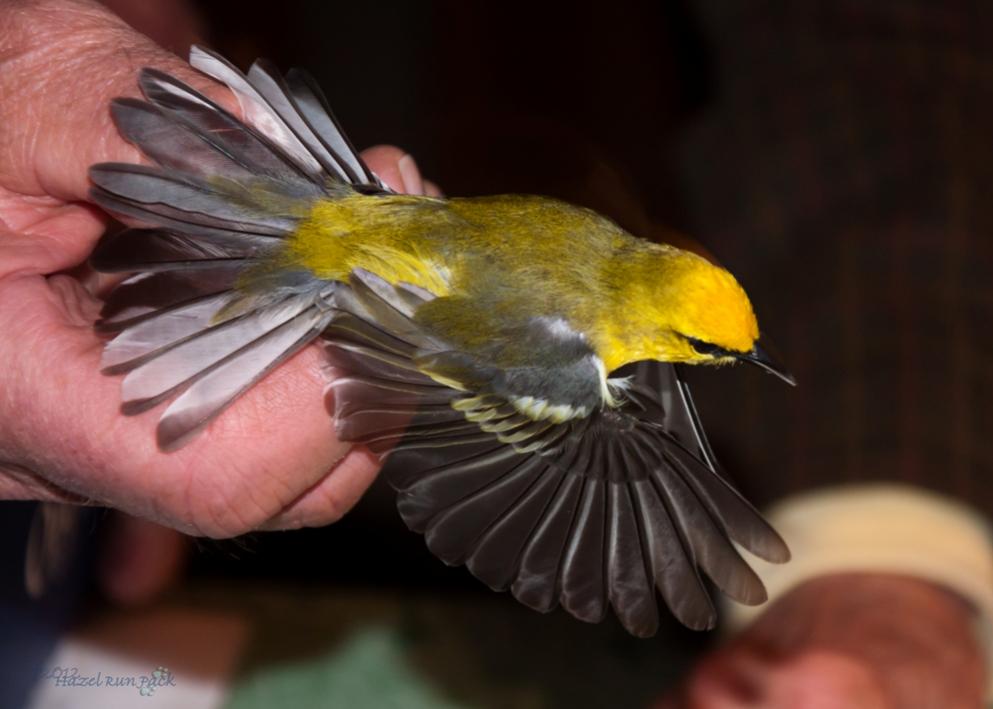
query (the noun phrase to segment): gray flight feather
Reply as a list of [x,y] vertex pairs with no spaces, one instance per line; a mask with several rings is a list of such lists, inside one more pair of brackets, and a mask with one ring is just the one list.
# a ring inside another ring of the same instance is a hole
[[277,115],[284,120],[291,131],[316,159],[326,173],[346,182],[352,182],[357,178],[348,172],[335,155],[319,137],[301,112],[288,86],[275,69],[266,60],[258,60],[251,67],[247,75],[248,80]]
[[287,124],[243,74],[226,60],[215,53],[195,45],[191,50],[189,60],[194,67],[224,84],[234,92],[248,124],[273,140],[282,150],[289,157],[308,174],[314,176],[325,174],[322,165],[301,141]]
[[356,183],[369,183],[385,188],[383,184],[358,156],[358,152],[351,143],[335,118],[321,89],[307,73],[298,69],[293,69],[288,72],[286,79],[297,106],[303,116],[329,150],[341,161],[351,180]]
[[231,182],[210,181],[153,167],[110,163],[94,165],[90,170],[90,178],[101,191],[97,193],[103,205],[111,209],[131,208],[138,217],[153,221],[160,215],[210,227],[225,229],[232,228],[249,233],[272,236],[281,236],[294,229],[298,219],[306,213],[298,201],[269,199],[264,204],[250,191],[250,187]]
[[[241,120],[212,101],[171,76],[152,69],[144,69],[138,78],[143,93],[151,105],[163,111],[176,126],[174,130],[193,130],[211,150],[219,153],[214,162],[227,158],[258,177],[269,178],[286,190],[298,189],[308,194],[317,195],[323,193],[323,180],[321,176],[308,173],[282,151],[278,143]],[[148,147],[151,158],[166,151],[179,137],[161,136],[154,142],[163,141],[161,149],[153,145]],[[236,173],[211,173],[234,178]],[[142,132],[146,143],[151,137]],[[129,139],[138,144],[137,136]]]
[[[376,326],[364,327],[337,318],[324,333],[332,363],[349,374],[333,383],[328,394],[340,438],[360,442],[390,459],[384,474],[399,491],[399,511],[412,529],[424,533],[429,548],[448,564],[463,564],[493,589],[508,589],[522,602],[543,612],[560,605],[580,619],[599,622],[611,607],[630,633],[652,635],[659,624],[657,593],[680,621],[693,628],[712,627],[716,616],[701,571],[729,596],[748,604],[761,603],[767,596],[760,580],[735,549],[732,539],[766,559],[783,560],[789,555],[781,539],[720,474],[675,367],[659,363],[643,363],[632,369],[620,408],[597,408],[589,416],[556,424],[524,417],[488,384],[481,392],[473,384],[493,374],[478,372],[429,334],[417,332],[417,307],[400,288],[364,274],[365,288],[351,291],[361,307],[352,308]],[[462,365],[445,373],[466,375],[457,391],[416,370],[432,360],[423,344],[430,337],[436,350]],[[564,351],[578,344],[565,336],[558,338]]]
[[255,383],[321,334],[330,319],[328,312],[321,308],[309,308],[297,316],[287,321],[220,361],[216,367],[207,371],[172,402],[163,414],[158,431],[158,442],[163,449],[168,450],[180,447]]

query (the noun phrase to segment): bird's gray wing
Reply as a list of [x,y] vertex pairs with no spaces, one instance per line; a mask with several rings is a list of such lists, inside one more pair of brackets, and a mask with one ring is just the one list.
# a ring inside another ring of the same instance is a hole
[[366,165],[335,119],[321,90],[307,73],[299,69],[293,69],[284,78],[269,61],[262,59],[256,61],[245,75],[220,55],[195,45],[190,52],[190,62],[194,67],[227,85],[234,92],[247,123],[277,144],[303,172],[322,182],[328,178],[357,186],[383,190],[388,189]]
[[[112,102],[112,116],[122,136],[135,145],[155,164],[149,166],[117,163],[97,164],[90,169],[93,200],[113,213],[136,219],[153,228],[129,229],[104,240],[90,259],[97,271],[133,274],[111,292],[97,328],[111,336],[102,358],[106,373],[125,375],[122,388],[123,412],[132,415],[169,401],[158,426],[158,442],[164,450],[181,446],[264,376],[318,336],[330,320],[337,286],[301,270],[269,269],[264,280],[256,273],[282,246],[316,201],[347,193],[385,191],[341,131],[315,86],[299,71],[284,79],[266,62],[257,62],[245,76],[217,54],[194,46],[190,63],[230,87],[241,104],[243,120],[176,78],[153,69],[142,69],[138,83],[146,100],[126,98]],[[253,289],[244,288],[245,274],[252,272]]]
[[[619,408],[595,408],[587,416],[556,422],[524,415],[502,393],[521,394],[513,377],[494,387],[492,377],[467,355],[440,357],[449,345],[419,327],[413,314],[431,295],[404,284],[392,286],[370,274],[358,272],[352,278],[348,305],[324,333],[333,365],[345,374],[333,383],[328,396],[340,438],[363,443],[389,459],[385,475],[398,492],[398,507],[409,528],[425,534],[428,547],[447,564],[461,564],[494,589],[507,590],[530,607],[546,612],[559,605],[581,620],[600,621],[612,607],[623,625],[635,635],[652,635],[658,626],[657,594],[681,622],[693,628],[708,628],[715,622],[715,611],[700,570],[729,596],[752,605],[766,599],[762,583],[734,548],[732,541],[771,561],[785,561],[789,553],[779,536],[718,472],[686,392],[670,364],[642,363],[633,372]],[[425,375],[423,363],[446,361],[442,377]]]

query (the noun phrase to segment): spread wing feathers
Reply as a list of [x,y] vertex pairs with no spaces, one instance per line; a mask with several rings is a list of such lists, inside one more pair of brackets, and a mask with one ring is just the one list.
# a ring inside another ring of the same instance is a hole
[[[658,626],[657,592],[680,621],[693,628],[712,627],[716,616],[700,569],[726,594],[748,604],[765,600],[762,583],[733,547],[732,539],[764,558],[781,561],[789,555],[780,537],[718,472],[686,392],[671,364],[642,364],[631,374],[623,407],[559,424],[527,419],[491,394],[482,395],[439,384],[418,370],[417,359],[444,346],[419,333],[410,318],[412,300],[431,297],[400,285],[394,288],[368,274],[357,273],[352,279],[350,314],[336,318],[324,332],[333,366],[348,373],[331,384],[329,396],[340,438],[363,443],[389,459],[386,475],[399,492],[398,507],[408,527],[425,534],[428,547],[448,564],[466,564],[473,574],[495,589],[506,590],[530,607],[547,612],[559,604],[579,619],[599,622],[611,607],[630,633],[651,636]],[[466,418],[472,411],[494,412],[485,422]],[[527,433],[519,441],[500,435],[511,430]],[[508,426],[499,430],[485,425],[498,419]]]
[[[324,291],[288,296],[275,302],[261,301],[241,305],[242,311],[223,316],[232,296],[229,291],[195,296],[185,302],[145,305],[136,312],[124,309],[125,326],[112,314],[103,329],[121,331],[106,346],[103,359],[105,373],[126,375],[122,383],[123,413],[137,414],[172,398],[161,417],[158,429],[159,445],[167,450],[180,446],[263,376],[319,335],[329,320],[334,286],[329,284]],[[137,281],[121,287],[139,288],[145,281]],[[207,283],[200,290],[212,290]]]
[[106,297],[97,326],[98,331],[107,334],[118,333],[176,307],[210,296],[217,296],[228,291],[233,287],[241,266],[237,261],[212,268],[156,272],[143,272],[124,280]]
[[111,273],[143,271],[150,272],[221,268],[244,267],[246,259],[253,259],[264,256],[272,246],[267,239],[255,239],[249,236],[235,238],[225,237],[205,239],[165,230],[144,229],[146,230],[128,229],[105,238],[89,262],[98,271]]
[[126,374],[122,384],[123,413],[135,415],[170,399],[158,426],[158,443],[164,450],[178,448],[262,377],[320,334],[331,318],[336,285],[297,271],[282,274],[260,295],[239,290],[237,284],[244,269],[253,264],[256,247],[249,239],[241,244],[199,238],[152,229],[127,231],[107,241],[95,255],[92,262],[105,271],[142,269],[122,283],[109,295],[97,328],[113,336],[104,349],[102,364],[107,374]]
[[295,102],[295,106],[331,154],[335,156],[341,164],[342,169],[354,183],[372,183],[382,189],[389,190],[385,185],[365,164],[336,119],[323,92],[311,76],[301,69],[291,69],[286,76],[290,94]]
[[303,71],[295,70],[285,79],[265,60],[256,61],[245,76],[220,55],[195,45],[191,50],[190,61],[194,67],[227,85],[235,93],[247,122],[264,135],[270,136],[297,165],[308,174],[323,179],[329,178],[353,184],[383,189],[384,185],[366,166],[344,134],[315,83]]
[[265,185],[268,190],[302,197],[323,195],[322,186],[305,173],[269,139],[253,130],[227,111],[177,80],[156,70],[146,69],[140,74],[139,85],[149,101],[127,98],[116,99],[111,105],[112,116],[123,137],[130,142],[140,145],[149,158],[162,167],[206,178],[223,176],[230,181]]
[[367,168],[331,114],[323,97],[308,76],[297,70],[286,80],[265,61],[256,62],[245,76],[222,58],[197,46],[190,52],[193,65],[227,85],[236,95],[245,117],[245,122],[182,82],[153,68],[143,70],[138,81],[147,101],[120,98],[113,103],[112,114],[121,133],[158,165],[152,167],[113,163],[97,165],[90,170],[94,186],[92,196],[99,204],[115,212],[186,233],[212,237],[229,233],[279,237],[292,230],[316,198],[337,194],[348,185],[366,190],[387,191],[382,182]]
[[252,194],[250,186],[244,187],[152,167],[126,164],[104,163],[90,167],[90,177],[94,185],[90,192],[93,200],[110,211],[180,232],[203,237],[244,234],[279,239],[292,230],[302,215],[300,203],[286,200],[281,205],[270,199],[263,201]]
[[[191,63],[234,90],[245,115],[244,121],[177,79],[153,69],[143,69],[138,82],[146,100],[118,99],[111,110],[120,132],[154,162],[153,166],[108,163],[91,167],[93,199],[111,211],[138,219],[155,228],[127,230],[102,242],[91,262],[100,271],[136,273],[111,292],[97,327],[112,336],[102,359],[106,373],[126,375],[122,383],[123,411],[132,415],[169,401],[158,424],[159,445],[166,449],[179,447],[258,380],[320,334],[333,315],[337,286],[301,272],[263,274],[257,266],[272,255],[316,200],[343,194],[353,186],[367,190],[386,190],[364,164],[326,108],[325,100],[304,75],[296,72],[286,81],[267,64],[257,63],[246,76],[208,50],[193,49]],[[250,292],[243,287],[242,276],[250,268],[264,286]]]

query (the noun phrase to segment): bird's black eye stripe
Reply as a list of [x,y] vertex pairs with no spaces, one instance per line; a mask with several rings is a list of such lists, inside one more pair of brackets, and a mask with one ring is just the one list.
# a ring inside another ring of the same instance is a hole
[[726,349],[714,344],[705,342],[696,338],[686,337],[687,340],[696,352],[700,354],[716,356],[727,355],[728,351]]

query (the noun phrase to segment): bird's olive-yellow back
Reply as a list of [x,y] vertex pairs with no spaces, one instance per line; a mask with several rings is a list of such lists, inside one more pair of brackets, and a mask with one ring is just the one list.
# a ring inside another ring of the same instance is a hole
[[493,331],[479,326],[481,318],[497,328],[508,319],[558,314],[590,339],[608,371],[640,359],[699,362],[712,359],[694,350],[687,337],[745,353],[758,337],[758,327],[748,298],[730,273],[691,253],[638,239],[592,211],[547,198],[515,195],[445,200],[411,196],[351,196],[318,202],[290,239],[282,258],[323,278],[345,280],[356,267],[368,270],[393,283],[407,282],[470,305],[456,311],[465,322],[447,320],[445,336],[471,348],[473,340]]

